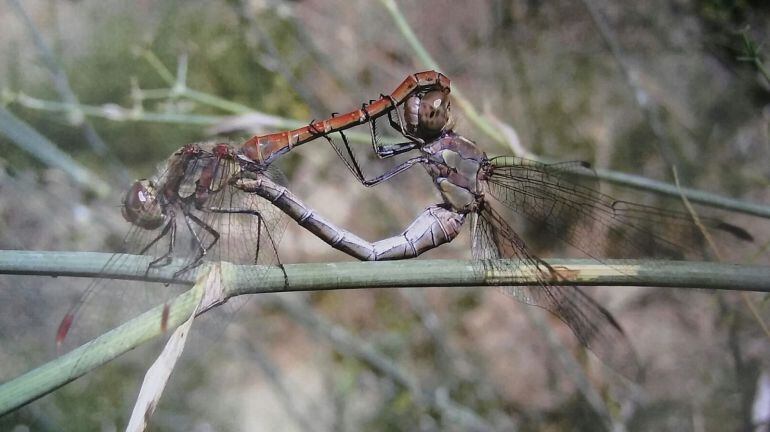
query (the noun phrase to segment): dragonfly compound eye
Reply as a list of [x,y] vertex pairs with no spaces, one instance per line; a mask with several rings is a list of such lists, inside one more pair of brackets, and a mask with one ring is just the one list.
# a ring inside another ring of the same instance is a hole
[[157,190],[153,182],[143,179],[133,183],[133,184],[126,194],[123,201],[122,215],[128,222],[145,229],[152,230],[161,226],[165,220],[165,216],[162,211],[157,195]]
[[407,100],[405,107],[405,118],[408,130],[420,138],[429,139],[436,137],[442,132],[452,128],[450,96],[446,90],[435,90],[427,93],[420,98],[415,96]]

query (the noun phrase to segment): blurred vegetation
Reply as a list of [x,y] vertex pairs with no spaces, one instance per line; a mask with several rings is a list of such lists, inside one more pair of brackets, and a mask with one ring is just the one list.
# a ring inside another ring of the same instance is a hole
[[[186,60],[186,87],[269,114],[303,122],[350,110],[394,88],[406,74],[425,68],[406,44],[380,1],[95,1],[61,2],[43,0],[22,2],[44,41],[51,47],[81,105],[115,104],[142,113],[179,114],[181,122],[127,121],[42,109],[23,96],[57,103],[63,101],[28,30],[12,7],[0,9],[0,83],[3,106],[33,126],[69,155],[113,185],[112,197],[95,198],[0,135],[0,240],[3,248],[115,250],[125,229],[118,206],[125,183],[109,160],[89,146],[82,120],[89,123],[107,145],[112,158],[138,177],[148,176],[170,153],[185,143],[212,138],[211,126],[192,121],[193,115],[209,115],[218,120],[239,113],[183,96],[137,98],[137,90],[173,89],[178,65]],[[770,4],[762,0],[649,1],[636,4],[593,0],[544,2],[492,0],[476,2],[428,1],[397,3],[418,37],[456,85],[483,114],[513,126],[526,150],[554,160],[587,159],[597,166],[672,181],[669,164],[675,164],[685,185],[770,203],[767,178],[770,173],[770,83],[765,75]],[[517,305],[490,291],[457,289],[424,293],[374,291],[268,296],[249,302],[214,343],[204,337],[176,372],[151,424],[154,430],[472,430],[476,424],[441,403],[443,397],[470,411],[496,430],[599,430],[604,420]],[[757,376],[767,369],[768,341],[736,296],[687,291],[627,289],[598,293],[620,319],[651,372],[640,398],[592,363],[588,373],[619,430],[749,430]],[[399,232],[416,213],[437,199],[423,172],[410,173],[372,191],[357,184],[324,143],[296,150],[279,163],[288,172],[291,189],[326,216],[370,240]],[[157,347],[148,346],[0,420],[0,430],[26,424],[33,430],[114,430],[124,426],[142,375]],[[55,328],[71,300],[82,293],[83,281],[7,278],[0,281],[0,372],[3,380],[52,358]],[[413,378],[436,401],[430,402],[332,339],[345,331]],[[280,243],[283,262],[347,259],[294,226]],[[486,135],[460,113],[459,130],[491,154],[510,154],[512,149]],[[335,329],[326,335],[290,313],[284,302],[308,302]],[[148,304],[124,306],[140,296],[129,291],[116,294],[110,319],[119,321]],[[758,239],[770,238],[767,222],[742,215],[729,215],[729,221],[748,227]],[[451,246],[431,252],[432,257],[467,256],[467,233]],[[759,243],[752,250],[725,250],[729,257],[766,259]],[[235,142],[265,127],[253,124],[226,133]],[[359,152],[370,175],[384,170],[382,161],[370,161],[364,144]],[[537,252],[547,255],[571,253],[552,245]],[[632,195],[633,200],[662,205],[658,197]],[[582,357],[572,337],[564,333],[568,348]]]

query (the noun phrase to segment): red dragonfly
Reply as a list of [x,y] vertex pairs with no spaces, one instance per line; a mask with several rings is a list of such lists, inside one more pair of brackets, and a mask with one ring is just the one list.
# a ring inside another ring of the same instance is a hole
[[[151,178],[138,180],[131,185],[123,200],[123,217],[133,225],[124,240],[126,252],[132,254],[148,254],[155,257],[149,268],[164,266],[177,257],[184,263],[177,275],[200,265],[205,256],[218,260],[266,264],[279,263],[276,247],[284,226],[278,209],[254,194],[249,194],[232,187],[230,180],[245,170],[258,172],[280,182],[283,176],[276,170],[267,168],[276,158],[295,147],[332,133],[369,123],[372,128],[372,142],[376,153],[384,158],[411,150],[424,142],[426,120],[409,114],[404,120],[397,106],[405,104],[411,107],[409,112],[416,113],[426,93],[437,92],[444,94],[449,92],[450,80],[442,74],[432,70],[408,75],[394,91],[355,110],[291,131],[255,136],[240,145],[204,143],[186,145],[172,154]],[[57,347],[63,344],[82,309],[104,285],[96,279],[72,306],[60,323],[56,338]],[[381,146],[377,144],[374,120],[387,115],[391,125],[410,141],[403,144]],[[125,255],[117,254],[105,265],[104,273],[124,264]],[[176,227],[181,224],[187,229],[182,232]],[[187,241],[179,241],[180,236],[187,237]]]

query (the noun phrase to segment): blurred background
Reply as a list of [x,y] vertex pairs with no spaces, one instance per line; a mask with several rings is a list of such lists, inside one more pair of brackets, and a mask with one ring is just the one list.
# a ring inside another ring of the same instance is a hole
[[[237,142],[252,134],[288,129],[352,109],[395,88],[409,73],[434,67],[419,48],[427,51],[468,104],[455,105],[459,130],[490,155],[515,154],[552,160],[587,160],[595,166],[673,183],[670,166],[676,164],[682,185],[766,204],[770,169],[770,67],[763,62],[770,7],[763,1],[683,0],[628,3],[594,0],[556,1],[287,1],[38,1],[4,2],[0,8],[0,225],[0,248],[34,250],[117,251],[129,225],[119,216],[122,193],[134,178],[150,176],[160,163],[183,144],[224,136]],[[491,289],[408,289],[259,295],[204,318],[150,423],[152,430],[661,430],[754,430],[758,396],[768,391],[768,337],[757,317],[770,318],[765,296],[677,289],[607,288],[586,289],[617,316],[648,370],[647,381],[634,386],[620,379],[581,349],[568,329],[542,311],[522,306]],[[425,207],[439,200],[428,177],[418,168],[371,190],[359,185],[323,140],[295,150],[278,161],[292,191],[329,219],[371,241],[398,233]],[[161,346],[155,343],[140,348],[0,420],[2,430],[120,430],[125,426],[145,371]],[[0,278],[0,380],[7,380],[55,357],[55,328],[89,281],[15,276]],[[116,282],[86,310],[82,338],[95,335],[151,306],[157,294],[174,288],[158,285]],[[350,260],[290,222],[279,244],[283,263]],[[757,239],[753,245],[720,245],[728,258],[746,263],[766,263],[767,221],[757,217],[698,208],[750,230]],[[521,226],[522,234],[541,256],[566,256],[573,252],[532,235],[536,227]],[[427,253],[428,258],[470,258],[468,232],[450,244]],[[615,197],[681,209],[681,204],[636,191],[605,187]],[[371,159],[366,142],[355,141],[364,170],[371,178],[391,164]]]

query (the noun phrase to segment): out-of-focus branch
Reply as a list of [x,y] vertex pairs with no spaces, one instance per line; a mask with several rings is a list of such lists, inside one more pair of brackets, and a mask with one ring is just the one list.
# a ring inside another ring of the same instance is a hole
[[354,357],[365,363],[372,369],[382,374],[409,391],[418,403],[429,406],[440,411],[442,415],[455,422],[459,422],[471,430],[494,430],[480,415],[467,407],[460,405],[449,397],[439,397],[437,391],[423,389],[418,380],[400,368],[384,355],[380,353],[368,343],[358,338],[343,328],[328,322],[314,312],[306,304],[279,299],[276,304],[285,312],[296,321],[300,323],[311,331],[329,340],[337,350]]
[[742,61],[752,63],[764,78],[769,85],[770,83],[770,72],[765,66],[761,55],[760,46],[750,39],[748,35],[748,29],[744,29],[741,33],[744,51],[743,55],[738,57],[738,61]]
[[592,0],[581,0],[599,33],[611,52],[613,57],[621,70],[634,99],[642,111],[649,127],[656,139],[657,146],[663,160],[670,166],[676,166],[676,160],[671,143],[664,130],[658,108],[647,92],[639,83],[638,74],[632,69],[625,53],[617,41],[618,37],[606,23],[601,13],[595,6]]
[[16,0],[8,0],[9,3],[24,24],[31,36],[40,54],[41,59],[49,71],[56,90],[64,102],[74,109],[68,111],[72,122],[80,127],[86,141],[95,153],[105,158],[118,172],[124,179],[130,178],[124,165],[112,156],[111,151],[90,123],[86,121],[82,113],[73,108],[79,104],[77,97],[71,87],[67,75],[44,40],[37,28],[24,9],[21,3]]
[[[442,70],[438,63],[433,59],[419,40],[394,0],[381,0],[382,4],[390,14],[397,27],[424,67],[440,71]],[[504,139],[500,132],[486,119],[477,111],[473,105],[463,94],[458,88],[452,88],[452,96],[455,102],[463,111],[468,119],[481,130],[490,137],[499,143],[504,143]]]
[[136,108],[126,108],[114,103],[109,103],[101,105],[94,105],[78,104],[73,107],[71,104],[32,97],[22,93],[11,95],[13,101],[26,108],[37,110],[65,113],[75,108],[87,116],[96,117],[118,122],[146,122],[202,125],[207,126],[215,124],[225,118],[224,116],[202,115],[185,113],[163,112],[154,112]]
[[56,145],[5,108],[0,107],[0,134],[4,135],[29,154],[48,166],[55,167],[64,171],[82,187],[95,193],[99,196],[106,196],[111,188],[92,172],[78,163],[65,153],[60,150]]

